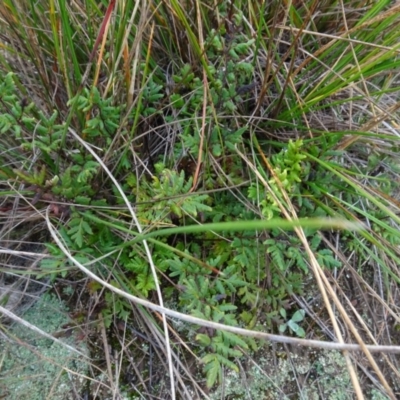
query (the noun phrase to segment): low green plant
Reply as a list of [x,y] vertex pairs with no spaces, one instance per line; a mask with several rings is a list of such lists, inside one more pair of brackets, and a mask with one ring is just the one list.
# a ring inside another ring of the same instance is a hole
[[[287,329],[300,337],[306,334],[298,324],[305,317],[298,309],[288,321],[287,312],[289,295],[302,293],[303,274],[308,274],[307,258],[296,235],[273,229],[265,239],[254,241],[254,231],[243,232],[240,237],[230,238],[228,232],[216,237],[212,232],[192,235],[188,247],[184,236],[176,239],[173,251],[166,238],[153,245],[153,256],[160,271],[168,275],[180,289],[177,294],[164,285],[165,292],[177,298],[180,309],[195,316],[229,325],[253,327],[260,323],[283,332]],[[52,193],[56,198],[71,202],[69,220],[60,231],[70,250],[80,252],[76,255],[83,263],[102,256],[114,248],[122,245],[120,256],[127,276],[115,281],[115,285],[146,297],[155,289],[154,278],[137,248],[124,247],[122,240],[107,228],[93,221],[85,207],[106,207],[121,201],[117,192],[110,187],[109,198],[96,198],[96,182],[101,176],[101,166],[81,148],[66,152],[61,149],[63,125],[57,124],[57,113],[47,120],[39,111],[37,117],[33,114],[34,106],[18,108],[19,100],[15,95],[12,75],[8,74],[3,86],[3,99],[10,104],[12,112],[3,116],[2,132],[10,132],[25,151],[40,149],[42,160],[52,160],[55,153],[64,153],[62,168],[58,171],[54,162],[33,173],[14,169],[14,178]],[[245,202],[237,203],[230,194],[187,194],[193,186],[193,177],[187,177],[184,170],[178,171],[170,169],[162,163],[155,163],[152,178],[138,180],[135,174],[128,174],[123,184],[128,197],[137,204],[138,218],[146,229],[159,229],[174,223],[187,224],[258,218],[254,212],[250,212]],[[308,178],[311,172],[311,163],[304,149],[304,140],[291,141],[271,157],[275,176],[268,179],[260,164],[259,171],[268,181],[272,191],[268,191],[255,182],[241,188],[240,193],[246,201],[257,202],[265,218],[280,216],[281,211],[276,200],[283,201],[283,190],[299,208],[299,216],[326,216],[330,213],[319,204],[322,194]],[[130,133],[118,124],[123,117],[123,105],[112,105],[112,99],[102,98],[96,89],[91,91],[84,89],[77,100],[77,110],[90,116],[82,133],[88,141],[104,141],[103,146],[109,146],[118,130],[124,136]],[[221,376],[221,365],[237,370],[231,359],[242,355],[241,350],[258,348],[256,342],[217,330],[212,336],[199,332],[196,337],[207,377],[207,385],[212,386]],[[186,65],[174,79],[180,90],[190,89],[196,94],[183,104],[183,97],[178,94],[170,98],[172,107],[180,106],[184,124],[180,143],[173,149],[177,154],[186,153],[198,157],[199,136],[193,130],[196,120],[189,117],[199,112],[204,90],[200,82]],[[214,157],[229,158],[230,180],[240,182],[242,167],[240,158],[235,151],[235,145],[245,145],[242,128],[234,130],[233,125],[214,124],[208,144]],[[211,89],[213,103],[227,112],[233,112],[232,102],[251,68],[229,61],[223,71],[210,67],[216,89],[226,86],[220,93]],[[310,245],[321,264],[327,268],[339,267],[340,263],[334,258],[332,251],[321,246],[321,234],[314,230],[305,231]],[[125,319],[129,312],[126,304],[114,296],[105,297],[108,307],[103,311],[106,322],[111,324],[113,314]],[[50,248],[55,258],[42,262],[43,271],[65,275],[72,267],[54,248]],[[149,83],[142,99],[142,107],[146,107],[148,116],[158,112],[153,104],[162,98],[160,85]],[[213,170],[207,169],[204,180],[209,188],[224,184]],[[132,165],[132,161],[122,156],[118,169],[122,172]],[[33,131],[37,132],[33,141],[24,139],[23,131]],[[260,267],[266,256],[269,260],[269,272]],[[325,178],[334,187],[333,174],[325,173]],[[209,108],[207,119],[212,124],[214,110]],[[304,189],[310,190],[311,196],[304,197]],[[259,283],[270,279],[264,289]],[[249,43],[241,49],[245,51],[254,43]],[[218,55],[219,49],[213,43],[212,48]],[[138,111],[133,107],[131,114],[133,118]],[[193,261],[200,258],[202,264]]]
[[289,330],[295,334],[300,337],[305,337],[306,331],[298,324],[304,320],[305,314],[304,310],[298,310],[294,313],[292,317],[288,319],[287,314],[285,309],[281,309],[280,312],[281,316],[283,317],[286,322],[283,324],[279,326],[279,331],[284,334],[287,330],[288,327],[290,329]]
[[[341,19],[328,21],[332,8],[324,4],[314,16],[307,5],[290,5],[286,16],[274,12],[273,4],[253,5],[247,10],[240,1],[186,11],[179,2],[151,4],[154,26],[149,30],[144,15],[139,19],[132,1],[124,11],[116,10],[110,39],[103,41],[107,52],[99,52],[95,74],[86,76],[81,66],[94,61],[92,47],[103,38],[95,32],[103,9],[87,2],[86,29],[61,1],[51,8],[49,20],[39,18],[37,11],[23,14],[8,0],[1,14],[11,24],[10,14],[24,26],[36,26],[37,40],[29,40],[26,31],[20,33],[22,60],[38,53],[36,65],[42,84],[38,93],[58,93],[55,99],[47,95],[43,106],[29,101],[20,75],[0,72],[0,173],[4,198],[10,195],[8,184],[24,186],[23,197],[38,208],[50,206],[52,220],[58,222],[58,233],[73,256],[120,289],[148,299],[154,295],[158,278],[165,300],[173,302],[180,311],[226,325],[288,333],[303,337],[307,334],[301,324],[306,318],[304,312],[291,304],[291,296],[304,294],[310,273],[309,259],[298,234],[283,229],[182,233],[169,237],[157,234],[165,228],[275,218],[289,215],[301,218],[342,218],[369,222],[368,231],[337,233],[344,254],[357,254],[356,270],[361,274],[366,260],[374,260],[387,280],[399,281],[396,268],[388,267],[387,258],[398,264],[399,234],[392,224],[399,223],[391,194],[398,189],[397,136],[372,132],[381,108],[373,108],[384,96],[399,89],[385,76],[400,65],[396,50],[398,34],[389,28],[396,14],[380,19],[374,18],[390,4],[387,0],[364,8],[364,16],[345,28]],[[204,330],[196,326],[192,339],[203,365],[209,387],[222,380],[222,367],[238,370],[234,360],[246,351],[258,349],[258,343],[231,333]],[[326,273],[342,268],[343,259],[330,243],[331,233],[303,227],[308,246]],[[345,106],[363,109],[366,87],[371,99],[372,128],[368,128],[369,113],[359,113],[354,130],[325,128],[324,121],[333,115],[340,123]],[[52,257],[43,261],[38,276],[65,277],[74,271],[73,265],[54,244],[47,244]],[[130,305],[124,300],[106,292],[102,312],[108,327],[116,316],[128,320]],[[158,277],[154,277],[141,244],[135,241],[141,230],[132,226],[132,215],[124,199],[129,200],[143,231],[155,233],[148,243]],[[353,160],[355,149],[344,145],[349,136],[363,143]],[[100,158],[96,158],[71,133],[73,129]],[[276,29],[277,20],[291,25],[287,31]],[[118,191],[104,169],[104,165],[120,185]],[[313,32],[303,28],[316,29],[318,39],[306,40]],[[328,30],[335,24],[337,39]],[[101,293],[101,287],[91,287],[92,292]],[[195,28],[190,21],[203,21]],[[378,148],[382,140],[387,148]]]

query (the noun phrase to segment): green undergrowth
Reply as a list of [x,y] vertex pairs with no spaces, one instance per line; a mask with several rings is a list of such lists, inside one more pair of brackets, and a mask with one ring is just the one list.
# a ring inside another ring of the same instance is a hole
[[[150,246],[153,260],[158,269],[165,299],[176,301],[180,310],[201,318],[230,325],[251,328],[263,327],[269,331],[289,331],[300,336],[305,336],[305,327],[300,326],[304,316],[289,304],[291,295],[304,293],[303,281],[310,272],[302,244],[294,233],[274,229],[268,232],[206,232],[151,240]],[[283,201],[281,185],[297,208],[298,216],[323,218],[340,216],[348,219],[363,218],[363,211],[355,206],[360,196],[357,187],[344,179],[344,174],[361,178],[364,173],[361,169],[345,169],[334,160],[344,153],[330,150],[343,135],[333,135],[314,144],[315,140],[290,140],[287,145],[279,146],[269,160],[278,179],[269,177],[259,160],[257,171],[270,185],[272,192],[267,191],[256,179],[239,187],[234,194],[227,190],[190,192],[194,180],[182,169],[171,169],[162,162],[155,163],[153,176],[138,178],[122,158],[119,165],[125,176],[120,182],[130,202],[136,206],[137,217],[147,232],[168,227],[208,223],[253,220],[281,216],[276,197]],[[14,163],[20,168],[1,167],[2,179],[24,183],[28,190],[25,195],[34,192],[51,200],[50,206],[55,218],[67,214],[66,223],[59,227],[59,233],[67,247],[82,264],[89,263],[119,248],[118,261],[121,271],[114,274],[113,285],[147,299],[155,289],[155,282],[139,244],[128,245],[122,234],[129,226],[126,209],[117,207],[124,202],[112,185],[104,186],[105,177],[98,162],[82,148],[66,153],[59,174],[53,160],[60,149],[63,127],[54,117],[46,118],[39,110],[36,118],[33,103],[23,107],[15,92],[13,75],[9,73],[1,87],[3,102],[7,102],[10,113],[1,115],[2,134],[10,134],[16,145]],[[232,359],[241,355],[241,349],[258,349],[256,341],[218,330],[211,336],[200,331],[196,336],[196,345],[204,363],[210,387],[219,377],[223,365],[237,370]],[[98,107],[98,117],[88,121],[87,140],[100,136],[106,146],[110,144],[113,130],[117,129],[120,109],[86,91],[80,97],[78,107]],[[224,157],[229,159],[229,180],[238,184],[244,180],[242,161],[234,151],[236,144],[245,149],[249,143],[242,129],[224,137]],[[305,229],[306,237],[321,266],[331,270],[342,266],[331,250],[323,245],[324,233],[314,229]],[[48,248],[54,257],[41,262],[41,274],[66,277],[73,267],[57,247],[49,244]],[[373,216],[374,227],[365,239],[379,233],[393,246],[400,244],[398,236],[385,221],[385,210],[369,207],[368,214]],[[105,295],[110,304],[103,311],[110,325],[114,314],[123,319],[129,316],[129,306],[124,300]],[[363,257],[367,257],[370,251],[359,235],[346,233],[344,244],[349,251],[356,251]],[[224,188],[221,178],[211,171],[204,170],[205,189]],[[394,189],[390,175],[373,179],[374,187],[389,195]],[[39,151],[40,159],[30,172],[24,167],[24,160],[32,151]],[[93,270],[103,275],[113,267],[113,258],[103,260]],[[182,143],[186,143],[192,154],[197,145],[191,133],[182,133]],[[365,165],[366,174],[379,159],[372,155]],[[27,142],[21,132],[36,131],[35,139]],[[219,157],[218,134],[212,147]],[[114,116],[102,124],[102,114]],[[59,201],[68,202],[69,206],[56,206]],[[274,143],[262,144],[272,150]]]
[[[48,212],[70,254],[100,277],[109,278],[114,286],[140,297],[153,299],[156,285],[141,243],[133,241],[140,231],[133,226],[125,200],[104,169],[108,167],[133,209],[145,234],[171,227],[247,221],[280,218],[293,208],[299,218],[340,218],[364,223],[367,229],[356,233],[304,228],[305,236],[321,267],[328,272],[343,268],[343,262],[329,245],[333,236],[339,235],[342,254],[357,253],[358,264],[353,266],[362,277],[364,260],[371,259],[379,266],[386,282],[399,282],[398,274],[384,260],[389,258],[398,264],[400,237],[392,222],[400,222],[390,197],[398,188],[398,138],[387,133],[380,135],[368,127],[368,114],[357,114],[356,129],[324,129],[323,124],[305,124],[304,119],[341,118],[338,112],[350,102],[362,102],[360,76],[371,88],[370,96],[377,100],[396,90],[380,72],[397,68],[400,62],[397,53],[355,46],[357,66],[345,41],[329,42],[284,43],[282,50],[270,42],[276,33],[268,28],[262,18],[251,18],[259,34],[250,35],[248,24],[251,14],[220,4],[217,12],[232,25],[204,22],[204,43],[180,20],[180,26],[185,26],[191,54],[184,56],[176,38],[168,42],[170,31],[156,30],[154,46],[163,43],[181,59],[169,65],[145,43],[136,69],[138,90],[134,99],[129,97],[127,75],[119,79],[110,53],[103,57],[119,91],[99,85],[79,87],[77,82],[84,75],[78,58],[85,58],[85,50],[66,43],[76,75],[72,80],[65,65],[59,65],[66,101],[59,103],[48,100],[45,108],[32,101],[23,90],[22,77],[15,72],[2,71],[0,85],[0,173],[2,196],[7,206],[16,194]],[[148,242],[165,302],[175,303],[179,311],[226,325],[305,336],[309,326],[304,311],[292,303],[293,295],[304,295],[311,271],[303,243],[295,232],[279,229],[212,232],[204,228],[202,232],[153,237]],[[193,347],[202,364],[209,388],[222,379],[223,366],[238,371],[235,361],[244,351],[257,350],[261,345],[254,340],[223,331],[206,332],[198,326],[195,331]],[[74,275],[75,267],[54,243],[47,243],[51,257],[42,261],[38,276],[51,275],[54,280]],[[130,319],[130,303],[105,292],[102,312],[109,327],[116,318]],[[381,11],[376,4],[353,26],[359,41],[371,42],[374,31],[384,31],[391,21],[379,21],[371,25],[372,32],[357,27]],[[115,24],[115,56],[123,47],[123,15],[118,14]],[[301,28],[307,13],[302,9],[290,13],[289,18],[294,27]],[[351,135],[358,135],[360,146],[340,146]],[[154,15],[160,25],[167,24],[162,6]],[[313,22],[322,29],[330,21],[320,16]],[[99,284],[91,284],[90,289],[92,295],[103,293]],[[395,38],[387,34],[381,45],[391,46]],[[74,136],[73,131],[90,146],[97,158]],[[276,52],[274,62],[269,66],[265,55]],[[63,44],[51,43],[55,51],[62,49]],[[373,144],[385,140],[384,150]],[[264,92],[264,102],[258,101],[260,90]],[[353,84],[359,89],[348,94]],[[305,58],[315,52],[319,58]]]

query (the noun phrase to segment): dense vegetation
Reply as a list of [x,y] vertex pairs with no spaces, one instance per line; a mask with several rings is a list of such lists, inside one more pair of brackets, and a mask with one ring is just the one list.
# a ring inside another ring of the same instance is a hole
[[[97,331],[107,332],[107,342],[122,355],[118,366],[108,359],[104,365],[93,354],[93,365],[107,373],[114,396],[177,398],[205,398],[224,383],[229,370],[239,371],[245,360],[275,351],[256,338],[262,332],[344,343],[390,345],[397,342],[400,317],[396,304],[399,292],[399,153],[399,6],[389,1],[303,2],[138,1],[4,0],[0,6],[0,184],[2,248],[23,252],[28,243],[41,242],[48,251],[35,267],[12,267],[7,251],[2,262],[3,281],[9,284],[19,276],[30,275],[39,280],[50,279],[49,283],[74,310],[74,323],[90,335]],[[365,347],[363,352],[343,353],[355,393],[360,399],[362,386],[370,398],[395,398],[398,393],[399,358],[395,354],[371,353]],[[129,376],[136,357],[143,357],[133,385]],[[147,301],[176,312],[161,313],[149,310]],[[247,330],[248,335],[218,327],[213,322]],[[148,384],[150,374],[156,375],[160,385]],[[124,347],[136,337],[137,349]],[[149,354],[148,347],[154,347],[157,364]],[[121,366],[119,380],[112,377]],[[98,371],[90,377],[100,380]]]

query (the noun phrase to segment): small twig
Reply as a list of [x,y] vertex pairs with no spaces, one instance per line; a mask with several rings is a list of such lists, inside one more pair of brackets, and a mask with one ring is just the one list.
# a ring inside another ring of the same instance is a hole
[[[138,231],[141,235],[143,233],[143,229],[132,206],[127,197],[124,191],[119,183],[100,157],[97,154],[72,128],[68,127],[69,131],[77,141],[81,143],[87,150],[99,163],[110,178],[119,192],[129,210],[132,218],[132,222],[136,225]],[[175,394],[174,379],[170,341],[169,337],[168,324],[164,313],[163,315],[163,324],[168,363],[169,367],[171,386],[171,393],[173,400],[176,398]],[[160,287],[156,269],[150,249],[146,240],[144,240],[143,244],[145,251],[155,283],[158,300],[162,309],[164,309],[163,304],[164,303]],[[47,208],[46,219],[48,226],[53,236],[58,237],[49,219],[49,208]],[[59,243],[63,252],[69,257],[72,257],[62,243],[58,239],[57,243]],[[113,286],[107,283],[104,287],[113,288]],[[91,274],[90,271],[81,265],[83,269]],[[92,275],[97,277],[93,279],[100,279],[94,274]],[[106,283],[106,282],[102,280],[100,281]]]
[[101,313],[99,313],[98,317],[99,317],[101,333],[106,361],[107,367],[107,373],[108,371],[110,385],[113,389],[113,393],[115,393],[116,386],[113,380],[113,376],[111,362],[108,345],[106,330],[103,317]]
[[200,134],[200,138],[199,151],[196,169],[193,180],[192,188],[190,189],[189,193],[193,192],[197,188],[200,171],[202,163],[203,150],[205,133],[206,120],[207,100],[207,90],[208,84],[206,71],[203,69],[203,80],[204,86],[203,101],[202,122],[202,126]]

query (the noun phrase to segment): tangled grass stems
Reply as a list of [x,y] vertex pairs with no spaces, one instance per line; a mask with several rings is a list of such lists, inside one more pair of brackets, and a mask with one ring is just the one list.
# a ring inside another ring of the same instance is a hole
[[[370,351],[393,349],[400,320],[396,304],[399,276],[398,193],[399,65],[398,24],[400,7],[390,1],[321,3],[311,1],[285,3],[169,1],[45,1],[5,0],[0,7],[0,204],[3,251],[2,279],[8,287],[15,277],[10,273],[51,277],[54,291],[74,287],[81,294],[67,298],[74,308],[85,308],[86,331],[102,331],[103,349],[116,342],[121,356],[118,366],[105,356],[107,387],[116,398],[126,392],[174,398],[206,398],[205,386],[212,388],[243,366],[244,358],[254,354],[260,363],[265,347],[242,333],[259,331],[261,336],[275,341],[277,332],[303,337],[326,337],[345,354],[354,339],[363,347],[366,360],[352,353],[345,356],[358,399],[376,392],[396,398],[399,361],[394,350],[378,364]],[[14,267],[17,257],[30,252],[27,241],[47,243],[49,254],[39,265]],[[124,346],[134,340],[128,325],[139,333],[144,348],[157,337],[159,367],[155,373],[148,356],[138,344],[133,351]],[[297,377],[301,367],[293,367],[298,386],[286,388],[307,397],[314,389],[308,379],[302,387]],[[181,326],[174,320],[166,321],[167,312],[193,324]],[[139,354],[149,361],[138,366],[127,360]],[[129,387],[128,370],[133,368],[139,384]],[[313,302],[321,300],[321,312],[313,312]],[[365,229],[352,231],[354,221],[360,222]],[[364,372],[372,367],[380,382]],[[91,381],[101,383],[103,378],[94,374]],[[182,365],[196,364],[196,372]],[[346,228],[337,231],[322,228]]]

